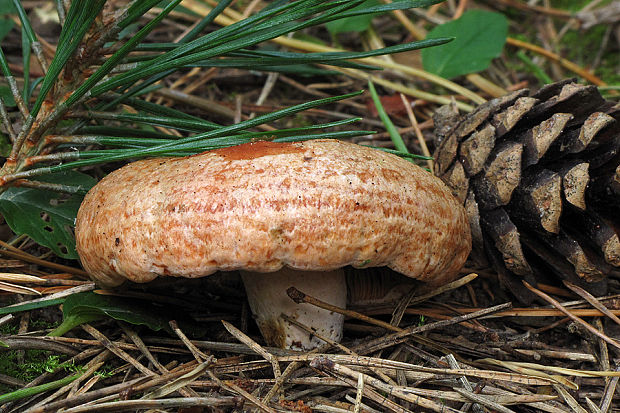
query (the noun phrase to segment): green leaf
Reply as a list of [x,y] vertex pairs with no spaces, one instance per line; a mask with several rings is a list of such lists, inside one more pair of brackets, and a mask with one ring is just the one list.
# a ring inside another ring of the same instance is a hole
[[35,309],[44,308],[61,304],[65,301],[65,297],[43,301],[32,302],[24,304],[18,305],[11,305],[4,307],[0,308],[0,315],[13,314],[19,312],[27,311]]
[[7,86],[0,86],[0,97],[4,102],[7,107],[12,107],[16,106],[16,104],[13,96],[9,87]]
[[[82,197],[76,194],[68,197],[59,193],[30,188],[12,187],[0,195],[0,210],[10,228],[17,234],[27,234],[36,242],[53,250],[58,256],[69,259],[78,259],[75,249],[75,243],[71,229],[73,225]],[[61,173],[57,173],[41,176],[40,180],[45,182],[72,185],[86,189],[90,188],[96,181],[91,177],[85,174],[73,171],[66,171]]]
[[488,67],[492,59],[500,55],[506,41],[508,29],[508,22],[505,16],[498,13],[480,10],[469,10],[458,19],[438,26],[429,33],[426,38],[455,37],[455,40],[449,43],[422,51],[423,66],[425,70],[448,79],[462,75],[482,71]]
[[16,12],[15,8],[13,4],[12,0],[0,0],[0,14],[11,14]]
[[177,318],[168,308],[159,311],[152,304],[139,301],[133,298],[127,298],[98,294],[91,292],[85,292],[68,296],[63,305],[63,323],[48,335],[53,336],[60,336],[77,326],[87,322],[109,317],[136,325],[144,325],[155,331],[164,330],[172,333],[168,321]]
[[2,404],[24,398],[30,397],[52,390],[62,387],[70,383],[80,377],[84,373],[80,373],[70,376],[54,381],[40,385],[30,387],[21,389],[8,393],[0,395],[0,404]]
[[386,112],[382,104],[379,96],[374,85],[369,78],[368,84],[372,99],[378,114],[380,118],[387,130],[396,149],[396,150],[407,153],[409,152],[406,145],[398,131]]
[[[364,15],[348,17],[326,23],[325,25],[328,31],[333,35],[346,32],[362,32],[368,29],[374,16],[372,13],[367,15]],[[355,10],[379,5],[381,3],[377,0],[368,0],[351,10]]]
[[10,19],[0,18],[0,41],[9,33],[14,26],[14,22]]

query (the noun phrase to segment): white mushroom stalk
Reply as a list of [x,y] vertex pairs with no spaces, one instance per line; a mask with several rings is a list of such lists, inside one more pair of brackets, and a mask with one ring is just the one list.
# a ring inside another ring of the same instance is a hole
[[[141,160],[127,165],[111,173],[89,191],[80,208],[76,222],[76,244],[83,266],[93,279],[104,286],[118,286],[127,279],[136,282],[148,282],[159,276],[195,278],[210,275],[218,271],[245,270],[244,278],[253,312],[268,343],[293,348],[309,348],[321,343],[317,338],[285,324],[279,317],[282,312],[337,341],[341,336],[341,316],[335,314],[324,324],[324,312],[307,304],[295,305],[286,295],[286,288],[293,286],[321,300],[344,308],[346,301],[344,280],[333,286],[329,273],[349,265],[358,268],[386,266],[404,275],[433,284],[448,283],[457,276],[471,249],[471,236],[464,208],[439,179],[408,161],[386,152],[335,140],[316,140],[294,143],[259,142],[220,149],[189,157]],[[284,334],[272,334],[272,330],[281,328]]]
[[[340,314],[317,307],[307,303],[296,303],[287,294],[286,290],[292,286],[314,297],[321,297],[321,300],[343,309],[346,305],[347,288],[343,269],[325,272],[315,271],[301,271],[288,268],[284,268],[275,272],[266,274],[241,271],[241,273],[250,306],[256,322],[263,336],[267,342],[278,347],[299,350],[309,350],[326,343],[316,335],[338,342],[342,339],[344,316]],[[280,314],[285,314],[298,322],[311,328],[316,334],[312,334],[284,320]]]

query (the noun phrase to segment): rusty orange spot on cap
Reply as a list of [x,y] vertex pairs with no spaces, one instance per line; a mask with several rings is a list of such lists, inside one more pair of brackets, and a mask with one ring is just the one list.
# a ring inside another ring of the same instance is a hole
[[259,142],[255,142],[243,144],[236,146],[214,150],[213,152],[229,160],[249,160],[271,155],[277,155],[287,153],[298,153],[306,151],[303,147],[289,142],[279,142],[261,141]]

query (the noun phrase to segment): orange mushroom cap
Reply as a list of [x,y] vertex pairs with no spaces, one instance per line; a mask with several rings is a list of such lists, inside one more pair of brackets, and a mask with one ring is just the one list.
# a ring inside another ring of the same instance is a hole
[[314,140],[295,143],[256,142],[207,152],[189,157],[149,159],[131,163],[109,174],[88,192],[80,208],[76,222],[77,249],[84,267],[93,279],[107,286],[119,285],[126,279],[136,282],[147,282],[159,276],[202,277],[220,270],[243,270],[257,272],[273,272],[285,266],[301,270],[330,270],[349,265],[356,267],[387,266],[407,276],[435,284],[448,282],[455,278],[472,248],[469,226],[464,209],[440,180],[407,160],[379,150],[335,140]]

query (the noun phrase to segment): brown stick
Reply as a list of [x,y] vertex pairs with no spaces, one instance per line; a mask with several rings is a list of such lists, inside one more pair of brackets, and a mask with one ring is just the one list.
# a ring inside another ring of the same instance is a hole
[[581,325],[585,328],[590,332],[608,343],[616,348],[620,349],[620,345],[617,341],[612,339],[606,335],[600,332],[595,328],[590,325],[580,318],[576,316],[569,311],[557,301],[545,293],[535,288],[526,282],[524,281],[524,285],[532,292],[551,304],[574,321]]

